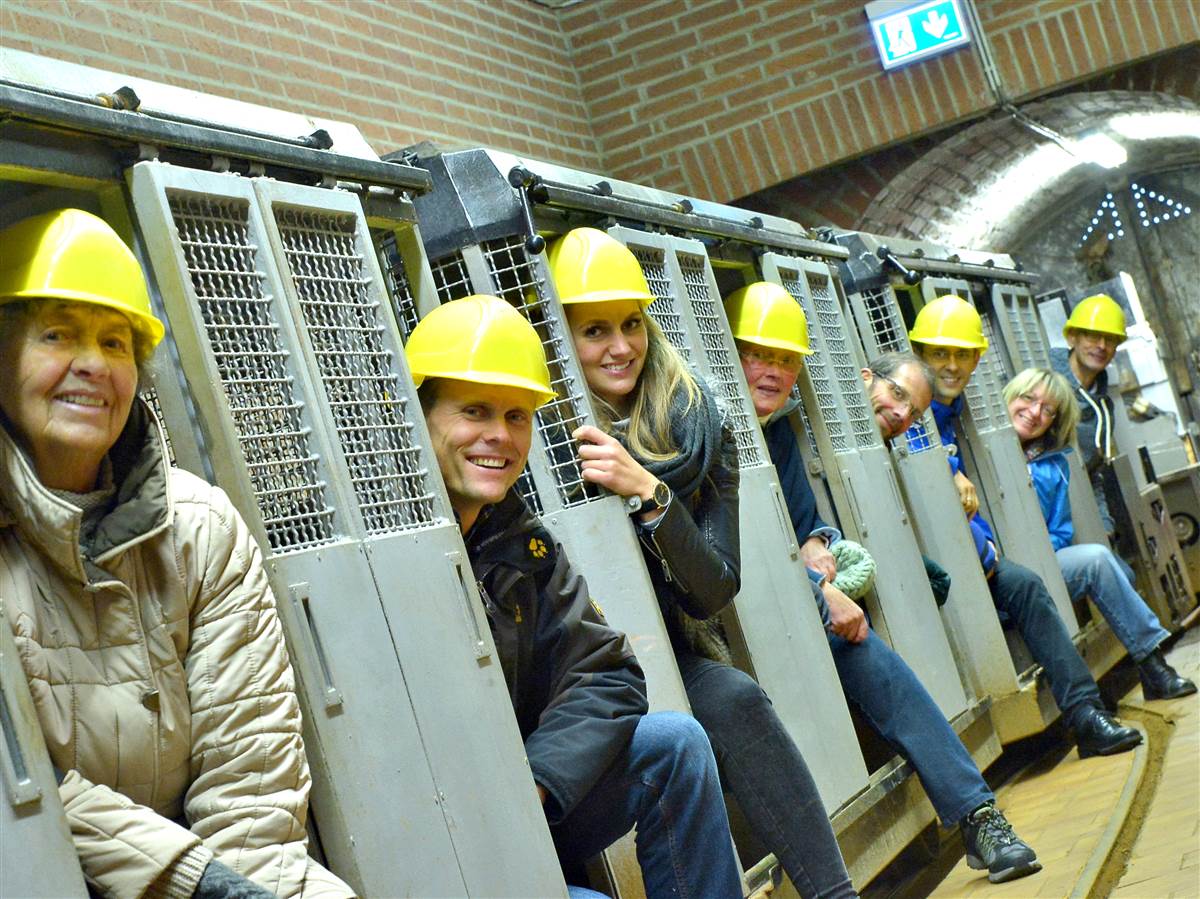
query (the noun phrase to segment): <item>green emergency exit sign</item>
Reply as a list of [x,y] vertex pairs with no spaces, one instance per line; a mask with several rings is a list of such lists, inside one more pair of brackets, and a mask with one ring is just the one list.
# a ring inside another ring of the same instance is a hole
[[915,3],[911,0],[877,0],[867,4],[865,10],[884,69],[891,69],[970,43],[959,0],[927,0]]

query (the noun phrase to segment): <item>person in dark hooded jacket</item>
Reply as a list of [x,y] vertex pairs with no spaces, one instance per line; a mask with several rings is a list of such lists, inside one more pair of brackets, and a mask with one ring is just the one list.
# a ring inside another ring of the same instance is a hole
[[497,297],[474,296],[450,302],[429,313],[412,332],[405,349],[447,492],[461,528],[514,707],[531,771],[562,863],[573,870],[637,825],[637,852],[647,896],[741,897],[740,878],[712,751],[698,723],[677,711],[648,714],[644,675],[624,635],[610,628],[566,555],[513,489],[529,454],[535,410],[555,397],[537,331],[512,307]]

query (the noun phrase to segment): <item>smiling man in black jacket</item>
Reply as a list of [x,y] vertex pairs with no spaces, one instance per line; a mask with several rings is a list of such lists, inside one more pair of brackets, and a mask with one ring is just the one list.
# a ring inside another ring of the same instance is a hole
[[538,335],[513,307],[495,297],[474,296],[448,303],[430,313],[414,330],[405,348],[441,472],[461,527],[513,703],[531,769],[561,861],[572,867],[602,850],[636,825],[638,857],[648,896],[741,897],[740,879],[712,751],[700,726],[689,716],[671,712],[648,715],[644,675],[624,635],[610,628],[563,551],[513,489],[528,457],[536,408],[555,397]]

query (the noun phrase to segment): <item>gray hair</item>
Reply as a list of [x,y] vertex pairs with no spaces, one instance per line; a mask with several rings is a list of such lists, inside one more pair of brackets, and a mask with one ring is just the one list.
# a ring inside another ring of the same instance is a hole
[[883,354],[870,362],[868,366],[873,375],[885,378],[891,378],[904,366],[911,365],[917,368],[931,391],[934,387],[935,373],[928,363],[912,352],[906,351],[892,351]]

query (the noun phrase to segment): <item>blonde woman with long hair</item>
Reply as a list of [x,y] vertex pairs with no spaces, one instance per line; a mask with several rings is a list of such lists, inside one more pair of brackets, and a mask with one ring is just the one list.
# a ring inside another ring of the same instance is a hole
[[1174,698],[1196,692],[1196,686],[1167,664],[1158,647],[1169,635],[1134,588],[1132,570],[1106,546],[1099,544],[1075,544],[1069,497],[1070,470],[1066,455],[1073,451],[1070,444],[1081,414],[1073,390],[1062,374],[1045,369],[1028,368],[1017,374],[1005,387],[1003,394],[1013,426],[1020,440],[1056,555],[1072,599],[1091,598],[1137,665],[1146,699]]
[[583,426],[575,432],[584,479],[625,498],[671,638],[693,713],[710,738],[725,787],[734,794],[760,840],[777,855],[797,889],[805,897],[842,897],[855,895],[814,782],[800,754],[758,683],[732,665],[728,640],[716,616],[739,591],[740,555],[735,447],[710,390],[694,378],[646,309],[653,298],[634,254],[602,231],[584,228],[573,230],[550,248],[549,263],[601,427]]

